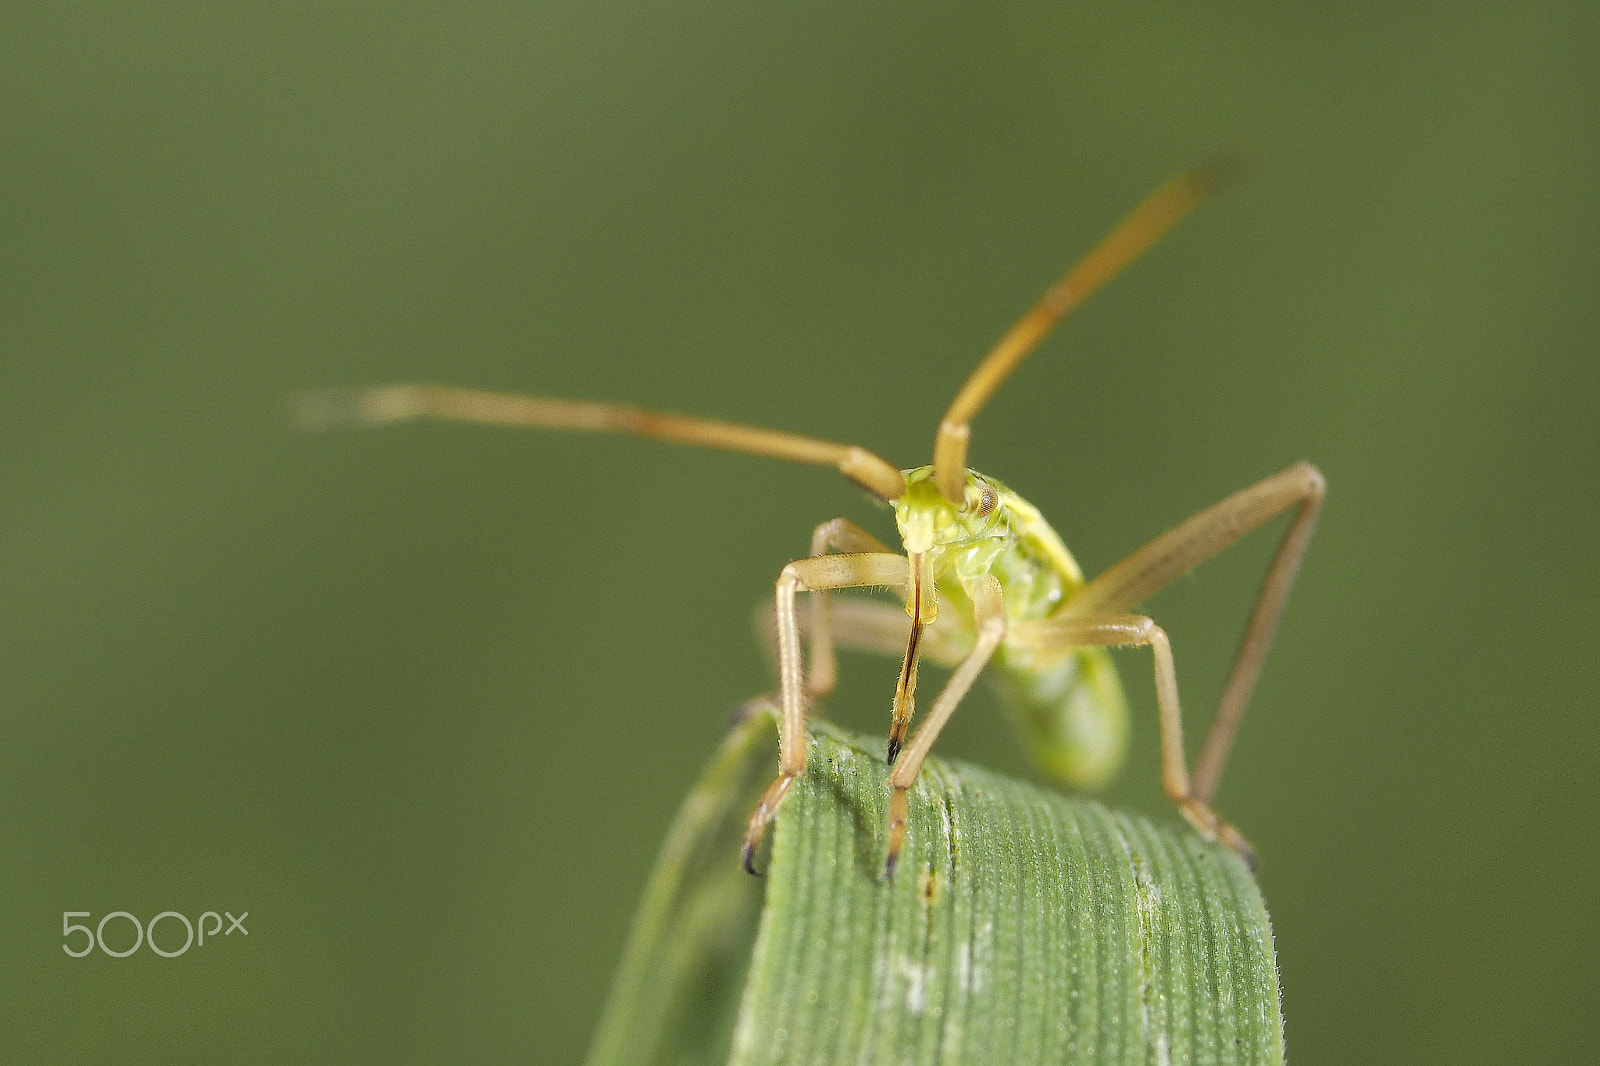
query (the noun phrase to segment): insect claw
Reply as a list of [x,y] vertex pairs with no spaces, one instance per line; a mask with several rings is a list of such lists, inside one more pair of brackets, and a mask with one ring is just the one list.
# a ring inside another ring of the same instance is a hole
[[887,745],[887,763],[892,766],[901,750],[907,735],[911,718],[909,713],[895,715],[891,720],[891,725]]
[[742,865],[746,872],[752,876],[759,877],[764,876],[754,868],[754,860],[756,844],[747,840],[742,847],[741,858]]
[[1205,839],[1221,844],[1238,855],[1252,873],[1257,871],[1259,862],[1256,852],[1246,839],[1230,824],[1222,819],[1205,803],[1190,798],[1179,803],[1179,811],[1199,832]]
[[742,851],[742,862],[746,871],[755,876],[761,876],[754,867],[754,857],[768,826],[773,820],[779,807],[796,778],[797,773],[780,773],[763,794],[752,813],[745,832]]
[[1259,866],[1259,859],[1254,849],[1242,835],[1230,825],[1224,821],[1219,836],[1220,841],[1239,856],[1252,874],[1257,873]]

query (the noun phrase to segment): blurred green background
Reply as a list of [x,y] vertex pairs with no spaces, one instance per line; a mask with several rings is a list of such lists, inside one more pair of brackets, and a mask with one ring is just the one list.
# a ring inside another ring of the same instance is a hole
[[[1265,166],[1251,183],[1201,211],[1055,335],[977,421],[972,460],[1037,503],[1093,572],[1221,496],[1302,457],[1327,472],[1330,503],[1218,802],[1263,853],[1262,885],[1277,928],[1289,1052],[1294,1063],[1597,1061],[1596,614],[1600,151],[1595,4],[1164,4],[648,5],[590,2],[558,5],[8,5],[0,47],[0,456],[0,1004],[7,1061],[573,1062],[585,1047],[658,839],[736,703],[769,686],[750,615],[817,522],[844,513],[887,532],[888,518],[828,471],[626,440],[428,426],[303,437],[284,424],[283,399],[301,387],[416,379],[629,401],[856,441],[905,466],[926,462],[937,417],[979,355],[1056,274],[1167,174],[1231,141],[1249,144]],[[1214,700],[1274,537],[1262,534],[1155,599],[1193,715]],[[175,958],[63,954],[62,911],[249,912],[246,928]],[[1119,653],[1136,711],[1137,750],[1110,802],[1173,818],[1158,794],[1148,657]],[[985,692],[959,714],[939,750],[1021,773],[1024,766]],[[832,715],[860,729],[884,729],[895,664],[852,658]]]

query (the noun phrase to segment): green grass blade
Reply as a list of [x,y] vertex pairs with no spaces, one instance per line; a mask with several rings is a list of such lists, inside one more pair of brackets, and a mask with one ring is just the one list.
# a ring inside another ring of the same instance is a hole
[[772,725],[764,716],[733,732],[681,813],[657,865],[590,1059],[590,1066],[641,1063],[909,1063],[1155,1063],[1276,1064],[1282,1061],[1282,1027],[1270,928],[1256,885],[1238,858],[1179,824],[1155,824],[957,763],[930,760],[913,795],[908,845],[893,882],[880,882],[887,787],[879,742],[859,742],[823,725],[813,730],[809,769],[774,825],[766,878],[757,881],[739,871],[737,842],[747,810],[773,770]]

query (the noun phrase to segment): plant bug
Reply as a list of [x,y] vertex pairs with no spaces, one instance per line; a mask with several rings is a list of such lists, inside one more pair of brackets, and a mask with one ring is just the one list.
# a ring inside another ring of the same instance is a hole
[[[1114,774],[1123,757],[1127,712],[1107,646],[1149,646],[1154,659],[1164,792],[1201,834],[1228,846],[1254,867],[1253,849],[1211,806],[1222,769],[1317,519],[1326,487],[1319,471],[1300,462],[1204,509],[1088,582],[1061,540],[1035,508],[1001,483],[966,467],[971,421],[1002,383],[1055,325],[1195,207],[1233,179],[1238,162],[1227,158],[1177,175],[1156,190],[1038,300],[983,359],[961,389],[937,428],[931,465],[902,471],[864,448],[777,431],[620,405],[407,384],[307,394],[300,402],[300,421],[314,427],[430,418],[560,430],[613,432],[833,467],[892,506],[904,552],[895,551],[844,517],[816,527],[809,556],[786,564],[777,578],[773,612],[778,653],[779,772],[749,818],[742,859],[752,873],[755,849],[793,784],[807,769],[807,708],[834,689],[836,646],[903,655],[893,699],[888,748],[890,799],[884,877],[891,876],[905,841],[909,790],[940,731],[985,667],[998,677],[1034,763],[1059,783],[1090,788]],[[1295,511],[1267,573],[1193,773],[1185,763],[1180,705],[1170,644],[1162,628],[1134,609],[1150,595],[1272,518]],[[954,670],[909,742],[918,664],[924,657]],[[897,590],[904,609],[862,600],[832,603],[832,590],[873,586]],[[809,592],[810,671],[802,667],[802,626],[795,595]]]

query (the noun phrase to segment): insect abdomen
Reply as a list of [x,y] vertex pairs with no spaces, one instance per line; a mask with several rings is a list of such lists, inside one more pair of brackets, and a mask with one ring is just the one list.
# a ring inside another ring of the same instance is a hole
[[1077,790],[1094,790],[1106,784],[1122,765],[1128,735],[1128,713],[1120,681],[1105,649],[1080,647],[1044,669],[1002,663],[989,673],[1002,695],[1026,752],[1037,769],[1051,780]]

